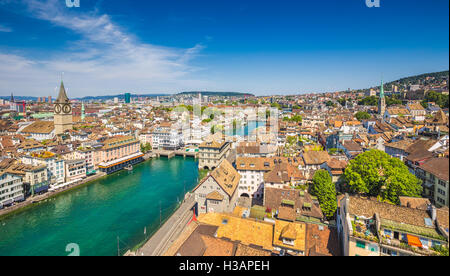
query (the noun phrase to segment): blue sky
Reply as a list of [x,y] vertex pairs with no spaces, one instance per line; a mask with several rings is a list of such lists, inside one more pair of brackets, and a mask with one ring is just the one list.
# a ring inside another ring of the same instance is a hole
[[64,71],[64,80],[70,97],[124,93],[174,93],[182,91],[243,91],[259,95],[322,92],[376,86],[382,77],[387,81],[422,73],[449,70],[449,0],[380,0],[381,8],[368,8],[363,0],[282,0],[274,1],[232,0],[224,1],[148,0],[144,1],[106,0],[81,0],[80,8],[67,8],[64,0],[0,0],[0,96],[8,95],[12,92],[17,95],[56,96],[56,88]]

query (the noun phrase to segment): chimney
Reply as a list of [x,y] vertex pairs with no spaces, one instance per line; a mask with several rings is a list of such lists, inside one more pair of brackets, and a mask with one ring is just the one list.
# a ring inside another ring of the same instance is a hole
[[431,217],[434,223],[436,220],[436,208],[433,204],[431,207]]

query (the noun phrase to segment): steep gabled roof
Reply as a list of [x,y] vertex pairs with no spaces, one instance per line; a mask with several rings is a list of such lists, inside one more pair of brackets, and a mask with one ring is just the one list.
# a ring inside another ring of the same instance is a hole
[[70,101],[68,97],[67,96],[64,86],[63,82],[61,80],[61,83],[59,93],[57,98],[56,103],[69,103]]

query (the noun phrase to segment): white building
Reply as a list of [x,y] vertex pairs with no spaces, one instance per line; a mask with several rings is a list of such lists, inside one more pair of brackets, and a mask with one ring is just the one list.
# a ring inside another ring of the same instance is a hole
[[6,172],[0,172],[0,209],[15,202],[19,201],[23,201],[24,197],[24,194],[22,177]]
[[25,164],[29,164],[34,166],[43,165],[47,165],[47,174],[49,179],[52,184],[59,183],[65,183],[65,167],[63,159],[58,159],[55,154],[48,152],[44,152],[39,154],[37,153],[32,153],[31,155],[23,156],[21,161]]

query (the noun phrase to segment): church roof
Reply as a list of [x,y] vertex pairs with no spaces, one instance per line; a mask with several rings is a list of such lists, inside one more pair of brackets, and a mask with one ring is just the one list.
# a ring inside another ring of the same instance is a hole
[[63,82],[61,80],[61,85],[60,87],[59,94],[56,101],[58,103],[69,103],[69,98],[67,96],[64,86]]

